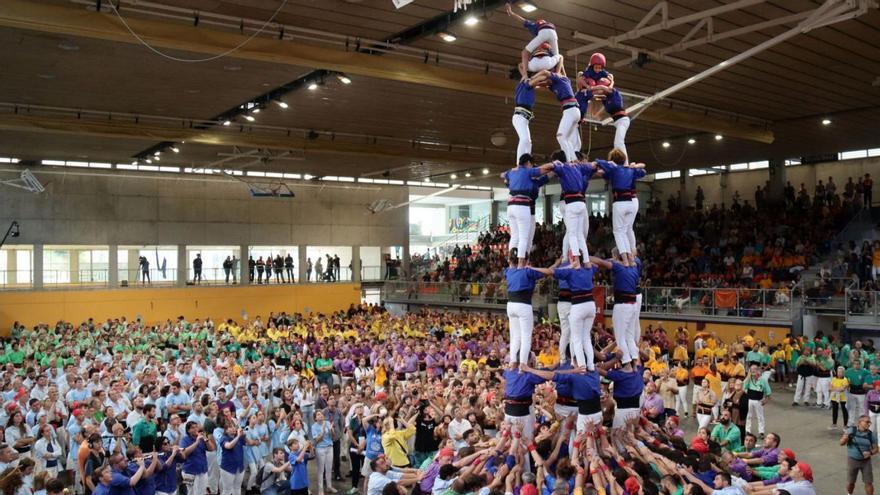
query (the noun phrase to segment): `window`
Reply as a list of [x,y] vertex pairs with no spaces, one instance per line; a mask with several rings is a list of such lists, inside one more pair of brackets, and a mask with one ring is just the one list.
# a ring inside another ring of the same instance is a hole
[[748,163],[738,163],[736,164],[732,164],[729,166],[729,170],[733,171],[737,171],[746,170],[750,167]]
[[410,232],[416,235],[430,236],[439,235],[443,235],[447,233],[445,221],[444,207],[433,207],[411,206],[409,212]]
[[867,150],[867,153],[870,158],[871,157],[880,156],[880,148],[875,148]]
[[765,161],[750,162],[749,165],[749,170],[765,169],[769,168],[769,161],[765,160]]
[[866,158],[868,155],[868,150],[856,150],[852,151],[848,151],[842,152],[838,155],[840,160],[845,160],[861,158]]
[[786,159],[783,164],[787,167],[790,166],[794,166],[801,165],[801,162],[799,158],[794,158],[790,159]]
[[62,284],[71,282],[70,250],[66,249],[44,249],[43,255],[44,259],[43,282],[46,284]]
[[605,193],[600,193],[596,194],[587,194],[586,198],[589,210],[588,209],[589,214],[603,216],[607,213],[607,197]]

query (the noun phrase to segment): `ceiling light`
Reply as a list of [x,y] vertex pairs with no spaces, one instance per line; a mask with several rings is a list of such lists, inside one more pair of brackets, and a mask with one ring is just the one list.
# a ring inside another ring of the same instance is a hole
[[179,151],[180,151],[178,147],[172,147],[171,150],[175,153],[179,153]]
[[528,13],[533,12],[538,9],[537,8],[536,6],[528,2],[520,2],[520,7],[523,11]]
[[696,140],[693,138],[689,138],[687,143],[692,145],[696,143]]
[[671,145],[668,141],[664,141],[662,144],[662,147],[665,148],[669,148]]
[[309,84],[308,89],[311,90],[315,90],[318,88],[318,84],[315,82],[313,82]]
[[453,173],[450,176],[451,179],[454,180],[458,178],[457,174]]
[[146,158],[146,163],[151,164],[152,162],[152,160],[148,158],[147,160]]
[[465,25],[469,26],[473,26],[479,23],[479,19],[477,17],[472,15],[472,16],[467,17],[465,21],[464,22]]
[[488,175],[490,171],[489,170],[488,168],[484,168],[482,171],[483,175]]
[[465,175],[466,178],[470,178],[471,177],[471,173],[470,172],[466,172]]
[[426,177],[425,179],[424,177],[424,182],[430,183],[431,181],[431,177]]
[[258,107],[254,107],[251,111],[251,113],[256,114],[260,112],[260,108]]
[[438,32],[438,36],[445,41],[450,43],[456,41],[457,38],[453,35],[449,33],[444,32],[440,32],[439,34]]
[[231,125],[231,121],[229,120],[225,120],[222,125],[225,126],[229,126]]
[[224,70],[234,72],[242,70],[242,67],[238,65],[228,65],[223,67]]
[[162,158],[158,155],[155,155],[154,158],[156,161],[160,161],[161,159]]
[[351,79],[344,74],[340,73],[339,72],[336,76],[339,81],[347,85],[352,83]]
[[79,46],[71,41],[67,40],[63,40],[56,46],[60,49],[66,51],[77,51],[81,48]]
[[161,151],[156,151],[155,153],[154,151],[154,156],[158,156],[157,157],[161,155]]
[[275,102],[280,108],[285,109],[289,108],[289,105],[285,102],[280,100],[276,100]]
[[244,117],[247,121],[252,122],[256,121],[255,120],[255,118],[251,115],[245,115]]
[[831,124],[831,120],[827,118],[826,118],[822,120],[822,125],[823,125],[827,126]]
[[715,140],[718,141],[722,140],[723,138],[723,136],[719,134],[716,134],[715,136]]
[[136,160],[135,160],[131,162],[131,165],[135,166],[138,165],[138,161]]

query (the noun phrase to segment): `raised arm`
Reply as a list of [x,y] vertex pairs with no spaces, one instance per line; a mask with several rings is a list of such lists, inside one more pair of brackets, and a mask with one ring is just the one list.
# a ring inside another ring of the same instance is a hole
[[595,264],[604,269],[609,270],[613,267],[612,263],[608,260],[603,259],[593,256],[589,257],[591,263]]

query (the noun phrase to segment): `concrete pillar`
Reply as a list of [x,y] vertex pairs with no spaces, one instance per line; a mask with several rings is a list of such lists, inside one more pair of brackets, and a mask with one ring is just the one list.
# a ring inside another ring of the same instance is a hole
[[351,247],[351,264],[352,268],[351,279],[352,282],[361,282],[362,277],[361,276],[362,267],[361,265],[360,248],[359,244]]
[[239,268],[237,278],[238,276],[238,283],[242,285],[249,285],[249,270],[248,266],[249,254],[249,245],[239,245]]
[[[679,201],[682,209],[684,209],[691,205],[693,201],[693,193],[695,190],[693,187],[693,178],[690,177],[687,169],[680,170],[679,185]],[[694,189],[694,191],[690,190]]]
[[[80,282],[79,261],[79,257],[80,251],[75,249],[68,250],[69,256],[69,261],[68,265],[69,275],[70,282],[74,284]],[[92,282],[87,275],[83,281],[88,282]]]
[[107,279],[109,288],[115,288],[119,286],[119,278],[118,274],[119,270],[118,263],[118,244],[112,244],[108,246],[108,274]]
[[499,223],[499,211],[500,203],[494,199],[494,194],[492,194],[490,204],[490,226],[493,228],[497,227]]
[[177,262],[178,270],[177,268],[176,286],[181,287],[185,287],[188,279],[188,272],[189,262],[187,255],[186,245],[177,245]]
[[553,222],[553,208],[554,196],[544,194],[543,199],[543,208],[544,206],[543,215],[543,222],[548,225],[551,225]]
[[[125,274],[125,278],[131,287],[138,282],[141,275],[139,260],[140,252],[138,249],[129,249],[126,251],[127,255],[127,266]],[[150,268],[151,272],[151,279],[153,271],[161,269],[161,265],[157,266],[158,262],[154,259],[150,259],[151,264]]]
[[7,285],[15,285],[18,280],[17,272],[18,268],[17,265],[17,261],[16,250],[12,249],[9,249],[5,251],[7,257],[7,261],[6,268],[7,266],[6,281]]
[[298,266],[299,282],[304,283],[308,281],[307,275],[307,246],[301,244],[298,248]]
[[404,279],[403,275],[405,274],[407,278],[411,275],[410,270],[410,253],[409,240],[408,235],[402,248],[402,257],[401,255],[403,273],[399,275],[401,279]]
[[769,205],[776,205],[784,203],[784,190],[786,182],[786,170],[784,160],[780,159],[769,160],[768,176],[769,184],[767,188],[768,190],[764,192],[764,200]]
[[33,271],[32,276],[33,288],[38,290],[43,289],[44,285],[43,286],[44,246],[41,244],[36,244],[33,249],[32,258]]

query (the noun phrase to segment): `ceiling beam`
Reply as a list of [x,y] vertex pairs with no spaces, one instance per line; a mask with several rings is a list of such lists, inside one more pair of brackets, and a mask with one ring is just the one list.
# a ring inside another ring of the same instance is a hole
[[[514,83],[507,79],[474,71],[468,71],[388,57],[380,57],[354,51],[344,51],[283,40],[256,37],[228,57],[261,62],[323,69],[356,75],[503,98],[511,98]],[[0,4],[0,26],[109,41],[139,44],[113,14],[99,13],[83,9],[35,3],[24,0],[3,0]],[[225,51],[241,43],[246,38],[239,34],[199,27],[127,17],[129,26],[155,48],[213,55]],[[773,143],[773,133],[768,129],[739,123],[735,119],[684,111],[672,112],[659,108],[644,112],[640,118],[651,122],[674,125],[696,131],[722,133],[730,137],[766,143]],[[539,93],[539,102],[556,106],[555,99],[547,91]],[[683,112],[687,118],[679,118]]]
[[329,154],[381,158],[403,158],[415,160],[428,160],[484,166],[488,165],[509,166],[508,153],[494,150],[477,151],[472,148],[467,151],[455,147],[431,149],[413,147],[399,147],[358,142],[324,139],[310,139],[296,136],[276,135],[261,135],[228,128],[208,130],[204,129],[171,127],[107,120],[89,120],[66,117],[33,116],[21,114],[1,114],[0,119],[0,131],[22,131],[126,139],[140,139],[152,141],[168,141],[220,146],[233,146],[281,150],[301,150],[307,153]]

